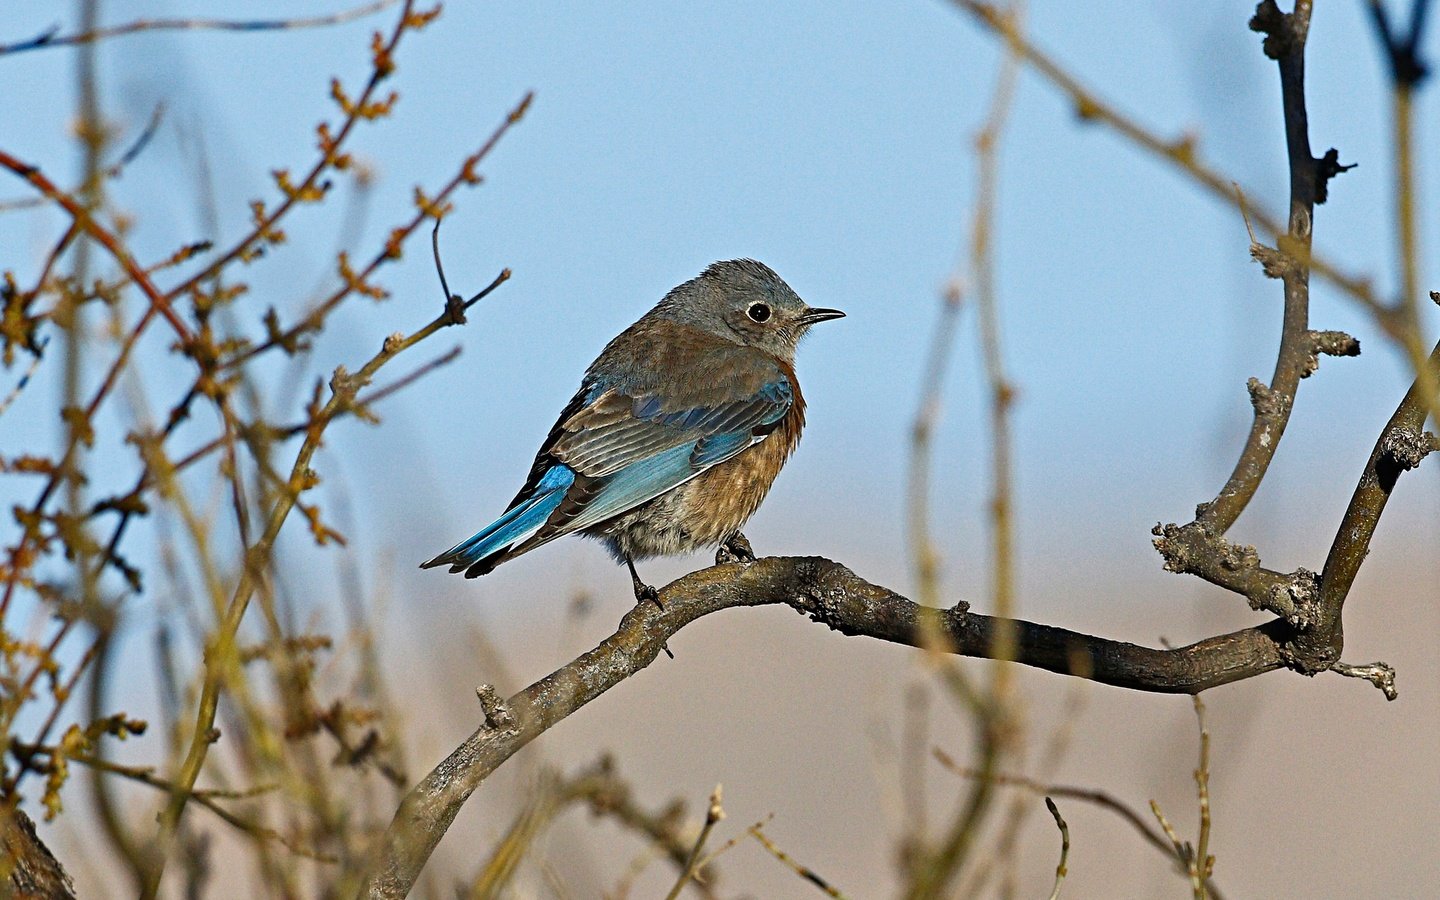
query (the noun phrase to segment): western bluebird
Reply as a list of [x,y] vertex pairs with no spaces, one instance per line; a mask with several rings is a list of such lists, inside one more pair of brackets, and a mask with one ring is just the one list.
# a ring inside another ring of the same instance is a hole
[[712,263],[700,276],[672,289],[653,309],[611,341],[587,370],[579,390],[560,415],[535,458],[526,481],[504,514],[473,536],[423,564],[422,568],[445,565],[469,578],[488,573],[501,563],[573,531],[602,540],[615,558],[628,566],[638,599],[656,599],[656,590],[642,583],[633,561],[719,545],[717,560],[755,558],[740,529],[757,508],[800,439],[805,407],[794,368],[796,346],[812,324],[845,315],[839,310],[808,307],[772,269],[751,259]]

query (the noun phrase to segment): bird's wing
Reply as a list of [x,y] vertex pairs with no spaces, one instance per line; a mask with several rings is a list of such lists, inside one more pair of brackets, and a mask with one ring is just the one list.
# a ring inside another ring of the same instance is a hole
[[790,380],[779,369],[747,396],[714,397],[688,402],[661,394],[632,395],[616,389],[601,390],[594,399],[561,424],[559,436],[547,450],[549,455],[575,473],[577,482],[547,522],[544,532],[566,533],[599,524],[680,485],[713,466],[734,457],[775,430],[794,402]]
[[793,386],[783,368],[752,367],[751,376],[737,383],[734,377],[717,378],[687,393],[614,386],[608,378],[590,378],[562,414],[535,460],[529,478],[504,515],[473,536],[422,565],[447,565],[472,577],[489,571],[500,562],[561,536],[602,523],[676,487],[748,448],[776,429],[793,404]]

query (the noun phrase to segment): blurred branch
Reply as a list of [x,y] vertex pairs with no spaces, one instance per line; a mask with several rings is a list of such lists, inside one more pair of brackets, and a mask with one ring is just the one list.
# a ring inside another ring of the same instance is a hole
[[1412,368],[1421,375],[1427,396],[1436,398],[1430,405],[1430,414],[1440,421],[1440,394],[1434,381],[1426,383],[1423,378],[1425,349],[1421,312],[1421,260],[1418,215],[1420,183],[1415,171],[1414,99],[1416,94],[1428,75],[1428,69],[1419,52],[1430,4],[1429,0],[1414,0],[1408,34],[1402,34],[1392,26],[1382,0],[1370,0],[1369,5],[1377,36],[1389,62],[1393,152],[1393,208],[1400,296],[1398,303],[1403,345]]
[[299,29],[339,24],[368,16],[394,5],[400,0],[378,0],[366,5],[328,15],[274,20],[230,20],[195,18],[141,19],[122,25],[91,29],[70,35],[60,35],[58,25],[28,40],[7,44],[0,44],[0,55],[46,48],[88,44],[107,39],[148,31],[183,30],[212,30],[244,32]]
[[182,341],[194,340],[189,328],[171,307],[170,296],[160,291],[117,236],[98,222],[87,208],[69,192],[58,187],[35,166],[24,162],[4,150],[0,150],[0,166],[26,181],[44,196],[65,210],[81,230],[100,244],[143,291],[151,304],[147,317],[154,312],[159,312],[170,324]]
[[1428,64],[1420,57],[1420,48],[1431,0],[1413,0],[1410,27],[1407,34],[1401,34],[1392,26],[1383,0],[1368,0],[1368,5],[1378,36],[1387,55],[1393,81],[1398,86],[1413,88],[1423,82],[1430,74]]
[[[1200,159],[1195,136],[1186,134],[1172,140],[1165,139],[1119,111],[1081,83],[1049,55],[1024,38],[993,5],[982,0],[951,0],[993,34],[1011,44],[1019,55],[1039,74],[1070,99],[1080,119],[1105,124],[1134,145],[1171,164],[1218,199],[1240,211],[1241,205],[1232,188],[1236,181],[1214,169]],[[1379,298],[1369,279],[1348,273],[1323,257],[1310,255],[1304,261],[1314,272],[1333,284],[1371,313],[1379,325],[1393,337],[1399,333],[1389,306]],[[1265,232],[1275,238],[1288,232],[1275,217],[1263,211],[1252,210],[1252,214]]]
[[[1021,734],[1021,717],[1013,689],[1013,670],[1006,662],[1015,656],[1015,634],[1007,624],[1014,607],[1014,574],[1010,410],[1014,395],[1003,366],[994,258],[995,211],[998,205],[999,145],[1009,117],[1021,63],[1013,48],[1008,49],[999,69],[986,118],[975,139],[978,177],[970,230],[969,268],[976,287],[981,349],[990,398],[991,483],[989,508],[991,607],[998,617],[992,657],[1000,663],[992,667],[988,694],[981,696],[969,685],[959,667],[947,664],[940,671],[948,686],[964,700],[979,732],[980,769],[993,772],[1001,756],[1018,748]],[[993,784],[983,779],[976,781],[940,839],[928,847],[922,834],[911,840],[907,860],[908,882],[904,895],[912,900],[928,900],[948,894],[952,882],[968,861],[992,802]],[[944,329],[954,327],[959,295],[952,287],[936,338],[937,352]],[[1024,4],[1017,2],[999,13],[1018,32]],[[939,384],[944,358],[935,358],[936,378],[927,405],[938,411]],[[915,448],[917,456],[922,452],[921,431],[917,420]],[[933,598],[921,598],[923,603],[939,605]],[[943,636],[935,644],[944,648]]]
[[1213,873],[1214,857],[1209,854],[1209,847],[1212,824],[1209,787],[1210,767],[1210,735],[1206,723],[1204,702],[1197,696],[1192,698],[1200,733],[1199,762],[1194,774],[1196,784],[1199,813],[1199,828],[1196,848],[1192,854],[1188,870],[1196,900],[1208,900],[1207,884]]
[[[1166,837],[1133,808],[1105,791],[1073,786],[1045,783],[1021,775],[997,774],[991,777],[997,785],[1016,788],[1043,797],[1061,797],[1088,803],[1113,812],[1128,824],[1149,844],[1180,866],[1188,865],[1187,860],[1175,853],[1175,848]],[[978,778],[980,773],[960,765],[941,749],[935,748],[933,753],[942,766],[964,778]],[[1221,900],[1221,895],[1211,878],[1205,884],[1211,900]]]
[[1066,822],[1060,813],[1057,806],[1051,798],[1046,796],[1044,800],[1046,807],[1052,816],[1061,835],[1061,852],[1059,861],[1057,865],[1054,886],[1049,900],[1058,900],[1063,882],[1067,874],[1067,864],[1070,845],[1070,832]]
[[931,531],[929,511],[933,434],[941,414],[945,377],[953,352],[954,338],[962,308],[963,294],[958,281],[953,279],[944,290],[938,318],[933,331],[922,377],[922,396],[911,427],[910,454],[906,508],[909,544],[915,580],[916,598],[923,605],[940,607],[940,559]]
[[[332,855],[318,852],[303,846],[275,830],[248,820],[230,811],[218,802],[222,799],[245,800],[274,789],[271,785],[248,791],[196,790],[191,795],[194,802],[209,810],[226,823],[251,837],[276,842],[294,854],[320,862],[334,863],[338,860]],[[154,774],[154,768],[146,766],[131,766],[114,763],[93,754],[66,754],[65,758],[97,771],[113,775],[163,791],[173,791],[174,785],[169,781]],[[53,757],[60,751],[52,747],[22,747],[16,743],[15,749],[23,749],[28,755],[41,754]]]
[[676,900],[686,885],[696,878],[700,867],[701,854],[709,836],[717,824],[726,817],[721,804],[722,796],[722,786],[717,784],[710,797],[705,820],[686,859],[678,878],[666,896],[665,900]]
[[[604,757],[571,777],[543,770],[531,794],[536,798],[519,815],[491,852],[469,892],[471,900],[509,896],[505,890],[525,853],[551,823],[570,806],[581,804],[587,806],[595,817],[607,817],[643,838],[683,873],[690,869],[693,841],[684,835],[684,803],[678,800],[653,813],[640,808],[633,799],[631,785],[619,775],[611,757]],[[706,859],[693,865],[691,884],[704,898],[715,898],[712,886],[714,875]]]
[[799,877],[814,885],[827,896],[844,900],[845,895],[814,870],[798,862],[770,839],[763,831],[763,822],[752,825],[747,831],[764,849]]
[[[164,103],[157,103],[147,123],[140,133],[127,149],[112,163],[101,171],[101,176],[106,179],[114,179],[119,177],[126,166],[133,162],[148,145],[156,133],[163,117],[165,107]],[[30,197],[0,202],[0,214],[43,205],[48,198],[43,197]]]

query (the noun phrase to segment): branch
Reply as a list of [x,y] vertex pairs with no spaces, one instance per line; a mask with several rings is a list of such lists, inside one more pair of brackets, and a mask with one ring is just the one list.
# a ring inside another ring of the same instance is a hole
[[[1093,788],[1042,782],[1020,774],[998,773],[989,776],[997,785],[1016,788],[1047,799],[1057,797],[1078,800],[1110,811],[1122,819],[1148,843],[1182,868],[1189,865],[1183,853],[1177,854],[1176,849],[1162,832],[1158,830],[1128,804],[1105,791]],[[937,746],[932,754],[943,767],[964,778],[971,779],[981,777],[975,769],[962,766]],[[1206,888],[1211,900],[1221,900],[1221,895],[1212,878],[1206,880]]]
[[1278,63],[1290,177],[1289,215],[1286,233],[1278,238],[1278,248],[1289,261],[1280,274],[1284,287],[1284,312],[1280,346],[1272,381],[1267,387],[1252,379],[1250,387],[1254,416],[1249,436],[1232,473],[1214,500],[1197,513],[1197,522],[1218,535],[1225,533],[1249,504],[1270,466],[1291,414],[1300,379],[1308,375],[1313,343],[1308,330],[1309,282],[1314,206],[1325,199],[1326,182],[1339,165],[1313,156],[1310,145],[1304,88],[1304,53],[1311,11],[1309,0],[1297,0],[1293,14],[1282,14],[1272,0],[1263,0],[1249,24],[1252,30],[1265,33],[1264,52]]
[[416,786],[404,800],[381,843],[360,895],[369,898],[404,898],[464,802],[494,770],[532,740],[656,659],[668,639],[693,620],[727,608],[782,604],[845,635],[870,637],[913,647],[932,646],[938,633],[957,655],[994,658],[997,632],[1006,629],[1014,636],[1014,660],[1026,665],[1142,691],[1191,694],[1287,666],[1286,644],[1296,633],[1283,620],[1215,637],[1179,649],[1154,649],[1018,620],[1004,620],[969,612],[964,605],[946,611],[922,607],[884,587],[867,582],[840,564],[820,557],[773,557],[750,564],[730,564],[697,571],[667,586],[660,594],[664,609],[641,603],[624,616],[617,631],[593,649],[495,707],[499,711]]
[[[1423,431],[1427,416],[1437,397],[1426,393],[1425,386],[1440,381],[1440,343],[1436,343],[1424,366],[1378,438],[1333,542],[1321,575],[1320,634],[1331,629],[1340,634],[1342,608],[1369,547],[1380,517],[1401,473],[1417,466],[1426,455],[1436,449],[1436,437]],[[1306,636],[1305,643],[1314,639]]]
[[[994,5],[980,0],[951,0],[954,4],[969,13],[985,28],[1008,43],[1020,57],[1044,79],[1069,98],[1078,117],[1084,121],[1104,124],[1135,146],[1172,165],[1213,196],[1240,211],[1244,208],[1233,189],[1235,181],[1209,165],[1201,158],[1194,135],[1182,135],[1171,140],[1162,137],[1107,103],[1066,71],[1049,55],[1026,39]],[[1328,258],[1312,255],[1305,260],[1314,273],[1326,279],[1363,307],[1387,333],[1398,338],[1399,330],[1390,306],[1379,297],[1369,279],[1346,272]],[[1286,231],[1274,217],[1262,211],[1250,210],[1263,231],[1275,236],[1283,235]]]
[[68,192],[58,187],[34,165],[29,164],[0,149],[0,165],[27,182],[39,192],[64,209],[80,229],[104,247],[126,273],[143,291],[151,304],[145,319],[157,311],[167,320],[183,342],[190,342],[194,338],[188,327],[171,306],[169,295],[162,294],[118,237],[98,222],[84,205]]

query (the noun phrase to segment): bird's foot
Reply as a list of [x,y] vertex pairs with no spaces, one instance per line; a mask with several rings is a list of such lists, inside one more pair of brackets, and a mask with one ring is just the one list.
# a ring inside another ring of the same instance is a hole
[[757,560],[749,540],[741,533],[737,532],[724,541],[717,550],[715,560],[717,565],[723,565],[736,562],[750,563]]
[[[648,601],[654,604],[660,611],[664,613],[664,606],[660,599],[659,591],[653,586],[645,584],[640,578],[632,560],[627,556],[625,561],[631,575],[637,605]],[[662,649],[670,659],[674,660],[674,654],[666,644],[662,644]]]
[[631,576],[634,593],[637,603],[646,602],[654,603],[663,613],[664,607],[659,598],[659,592],[654,586],[646,584],[640,577],[632,559],[627,556],[624,560]]
[[[637,603],[651,602],[663,613],[665,608],[659,597],[659,591],[653,586],[640,583],[637,578],[635,592]],[[662,644],[661,648],[670,659],[675,659],[674,654],[666,644]]]
[[663,612],[665,608],[660,599],[659,592],[656,587],[638,582],[635,587],[635,596],[637,603],[644,602],[649,602],[654,604],[659,610]]

